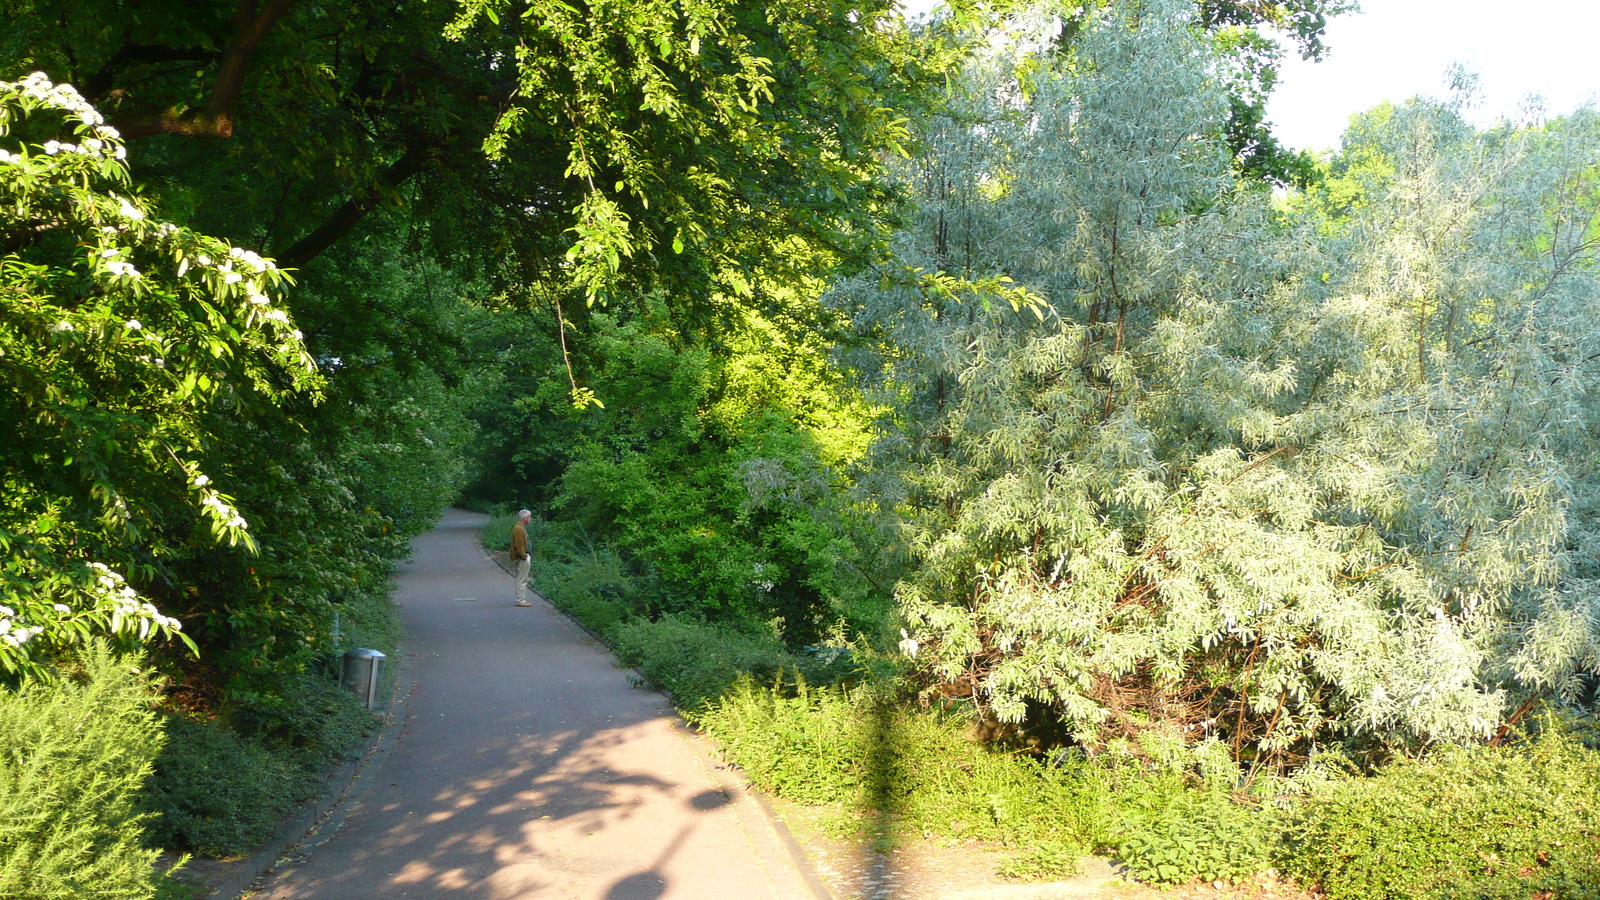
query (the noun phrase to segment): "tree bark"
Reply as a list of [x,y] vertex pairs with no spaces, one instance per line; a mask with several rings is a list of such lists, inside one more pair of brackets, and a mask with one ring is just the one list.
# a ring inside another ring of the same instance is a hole
[[171,134],[197,138],[231,139],[234,128],[234,111],[243,90],[243,84],[249,61],[272,26],[296,0],[268,0],[263,6],[254,0],[241,0],[234,17],[232,39],[222,57],[209,100],[203,108],[169,107],[159,110],[135,110],[113,116],[111,122],[126,139],[158,134]]
[[280,253],[275,255],[276,263],[288,267],[300,267],[325,251],[352,228],[383,199],[384,193],[397,187],[426,168],[429,161],[429,154],[424,150],[413,147],[407,150],[401,157],[379,176],[378,185],[347,200],[320,226]]

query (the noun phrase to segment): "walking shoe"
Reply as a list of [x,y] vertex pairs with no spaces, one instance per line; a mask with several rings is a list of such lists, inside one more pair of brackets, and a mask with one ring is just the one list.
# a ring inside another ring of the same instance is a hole
[[520,607],[528,607],[532,606],[531,602],[524,600],[518,601],[513,605]]

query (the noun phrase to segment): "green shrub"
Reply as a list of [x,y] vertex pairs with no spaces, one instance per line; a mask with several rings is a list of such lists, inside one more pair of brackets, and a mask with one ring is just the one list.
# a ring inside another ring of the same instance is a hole
[[885,818],[899,828],[954,837],[973,837],[1029,849],[1016,866],[1018,874],[1062,874],[1075,866],[1077,849],[1101,846],[1110,841],[1113,812],[1106,804],[1102,779],[1094,767],[1081,759],[1054,765],[965,738],[966,724],[958,717],[904,708],[871,687],[784,690],[760,687],[747,679],[707,708],[699,717],[702,727],[719,742],[728,758],[743,768],[754,783],[781,796],[812,804],[838,804],[853,812],[865,828],[882,828]]
[[636,581],[628,572],[619,554],[611,547],[595,547],[586,542],[570,545],[553,540],[551,535],[559,529],[547,527],[538,529],[529,537],[536,554],[533,566],[533,578],[540,591],[562,610],[572,616],[597,635],[609,640],[617,627],[635,615],[635,610],[643,605],[634,598]]
[[234,711],[232,725],[240,735],[288,758],[296,767],[311,773],[320,773],[349,755],[376,726],[375,718],[351,694],[330,678],[307,675],[300,677],[292,689]]
[[102,645],[86,652],[81,676],[26,682],[18,690],[0,690],[0,896],[13,900],[140,900],[154,896],[154,851],[141,847],[141,829],[147,817],[134,801],[163,739],[152,706],[152,690],[134,660],[118,660]]
[[283,816],[315,786],[313,780],[303,771],[259,745],[243,739],[217,721],[204,722],[171,715],[166,719],[167,743],[155,764],[155,774],[147,786],[144,802],[157,816],[150,826],[149,839],[158,846],[189,850],[206,856],[225,857],[246,853],[274,835]]
[[771,680],[794,661],[775,636],[744,632],[725,626],[713,625],[670,615],[653,622],[637,619],[616,625],[609,636],[616,655],[626,664],[637,667],[652,684],[670,693],[676,704],[691,720],[745,676]]
[[1446,749],[1425,760],[1393,764],[1373,777],[1347,780],[1299,807],[1290,824],[1281,867],[1308,883],[1317,884],[1334,900],[1429,900],[1451,898],[1494,900],[1537,897],[1576,900],[1600,896],[1600,753],[1585,749],[1559,731],[1550,731],[1517,747]]
[[1169,805],[1166,815],[1129,824],[1120,843],[1119,856],[1130,872],[1141,881],[1159,884],[1180,884],[1196,879],[1238,881],[1269,868],[1276,833],[1274,820],[1269,810],[1250,810],[1223,797],[1194,791],[1184,794],[1184,802]]
[[[155,814],[147,838],[152,845],[214,857],[232,857],[249,851],[276,834],[284,816],[298,803],[314,795],[327,771],[358,748],[377,725],[373,716],[337,684],[340,657],[330,650],[313,659],[307,670],[282,674],[276,692],[254,692],[236,698],[219,718],[207,721],[173,714],[164,721],[169,740],[158,757],[141,803]],[[341,649],[359,646],[375,648],[393,657],[400,641],[401,625],[385,581],[363,585],[345,596],[338,608],[341,625]]]
[[779,796],[809,804],[847,803],[855,799],[863,784],[860,765],[863,758],[858,706],[845,691],[804,689],[793,695],[759,686],[747,677],[713,703],[699,717],[701,727],[718,742],[726,756],[742,768],[753,783]]
[[[509,549],[510,532],[517,519],[516,511],[501,511],[489,513],[490,517],[479,529],[479,541],[487,550],[505,552]],[[534,544],[532,531],[539,521],[530,522],[530,544]]]

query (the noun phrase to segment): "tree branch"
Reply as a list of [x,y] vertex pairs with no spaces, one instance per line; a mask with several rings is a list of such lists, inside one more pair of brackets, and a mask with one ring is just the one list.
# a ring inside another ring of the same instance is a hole
[[428,166],[429,153],[413,146],[379,176],[376,186],[351,198],[343,204],[320,226],[280,253],[274,255],[278,264],[288,267],[300,267],[325,251],[381,202],[385,193],[396,188]]
[[111,94],[123,92],[112,90],[116,85],[116,80],[123,70],[132,65],[174,62],[188,62],[211,63],[219,57],[216,51],[193,47],[175,47],[151,45],[124,45],[98,71],[84,80],[80,87],[86,97],[98,103]]
[[222,56],[209,101],[204,108],[173,106],[164,109],[131,111],[113,117],[112,123],[127,139],[157,134],[171,134],[200,138],[231,138],[234,126],[234,109],[242,92],[244,78],[250,59],[271,27],[296,0],[269,0],[262,6],[255,0],[241,0],[234,17],[232,39]]

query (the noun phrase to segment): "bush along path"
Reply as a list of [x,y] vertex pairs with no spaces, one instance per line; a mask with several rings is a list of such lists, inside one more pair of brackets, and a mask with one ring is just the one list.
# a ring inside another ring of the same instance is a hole
[[452,509],[434,531],[416,540],[413,558],[398,571],[396,596],[408,629],[412,686],[400,732],[372,775],[369,789],[355,797],[337,830],[253,896],[259,900],[398,898],[689,898],[725,897],[811,900],[815,895],[770,820],[707,757],[659,694],[634,687],[605,651],[548,605],[514,608],[510,581],[480,550],[475,534],[484,517]]

